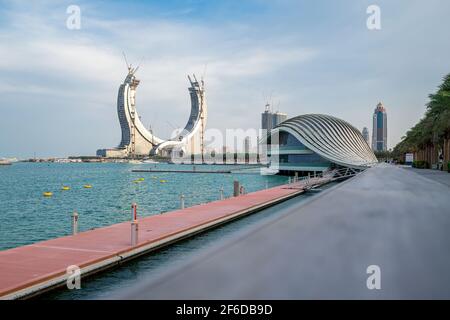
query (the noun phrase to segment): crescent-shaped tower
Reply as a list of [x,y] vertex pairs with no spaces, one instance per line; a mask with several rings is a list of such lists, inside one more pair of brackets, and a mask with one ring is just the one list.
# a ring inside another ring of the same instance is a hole
[[174,137],[168,140],[161,139],[145,128],[141,121],[136,108],[136,89],[140,82],[135,76],[137,69],[130,66],[126,78],[120,86],[118,91],[117,106],[117,111],[122,134],[118,147],[110,149],[101,149],[97,150],[97,156],[116,158],[131,158],[152,155],[158,155],[169,156],[174,149],[190,154],[203,154],[203,140],[207,117],[207,107],[203,79],[199,83],[194,74],[192,78],[188,76],[190,84],[189,90],[191,101],[191,110],[189,118],[184,128]]

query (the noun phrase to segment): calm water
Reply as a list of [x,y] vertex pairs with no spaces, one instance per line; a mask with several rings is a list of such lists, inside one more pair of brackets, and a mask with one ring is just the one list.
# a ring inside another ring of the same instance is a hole
[[[79,214],[79,230],[83,231],[129,220],[131,203],[137,202],[139,216],[147,216],[177,209],[180,205],[179,194],[185,194],[185,205],[189,206],[218,199],[220,195],[220,189],[223,185],[225,196],[232,196],[233,180],[239,180],[245,187],[246,191],[250,192],[286,183],[286,177],[274,176],[262,176],[258,174],[239,173],[225,174],[188,174],[166,173],[132,173],[131,169],[145,169],[155,168],[153,164],[134,165],[115,163],[100,164],[90,163],[17,163],[10,166],[0,166],[0,250],[11,248],[69,234],[71,226],[71,213],[76,209]],[[170,168],[174,170],[192,169],[192,166],[184,165],[157,164],[156,169]],[[207,170],[237,169],[237,166],[204,165],[195,167]],[[42,196],[45,191],[53,192],[53,196],[48,198]],[[61,191],[63,185],[71,186],[69,191]],[[91,184],[93,189],[83,189],[84,184]],[[140,183],[133,182],[140,177],[146,179]],[[165,184],[159,181],[166,180]]]

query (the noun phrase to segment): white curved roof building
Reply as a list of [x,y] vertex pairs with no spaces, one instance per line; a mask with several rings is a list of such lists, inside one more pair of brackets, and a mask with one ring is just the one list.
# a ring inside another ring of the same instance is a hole
[[268,142],[270,147],[271,165],[279,165],[279,170],[284,171],[324,171],[330,168],[340,166],[361,169],[371,166],[378,162],[370,147],[364,139],[360,131],[347,122],[332,116],[319,114],[307,114],[291,118],[283,122],[270,131]]

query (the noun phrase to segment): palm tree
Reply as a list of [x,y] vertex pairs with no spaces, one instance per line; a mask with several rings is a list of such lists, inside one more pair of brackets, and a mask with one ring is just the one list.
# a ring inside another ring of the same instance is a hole
[[397,144],[393,151],[393,156],[398,159],[406,152],[416,152],[431,146],[442,148],[445,140],[450,138],[450,73],[444,77],[443,82],[438,88],[437,92],[429,95],[429,100],[424,117],[412,128],[406,133],[401,142]]

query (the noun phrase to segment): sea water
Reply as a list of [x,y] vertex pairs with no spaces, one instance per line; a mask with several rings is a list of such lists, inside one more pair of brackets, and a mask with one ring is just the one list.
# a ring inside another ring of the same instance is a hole
[[[162,213],[180,208],[180,194],[184,195],[185,207],[220,199],[220,189],[223,187],[225,197],[231,197],[233,190],[233,181],[237,180],[244,186],[246,193],[286,183],[288,178],[280,176],[262,176],[255,169],[247,170],[245,166],[221,165],[196,165],[196,170],[233,170],[231,174],[208,173],[144,172],[131,172],[134,169],[173,170],[193,170],[193,165],[156,164],[97,163],[16,163],[10,166],[0,166],[0,250],[7,249],[71,234],[71,216],[74,210],[79,213],[79,232],[130,220],[131,205],[134,201],[138,206],[138,216],[147,216]],[[44,197],[43,192],[52,192],[52,197]],[[68,186],[71,190],[62,190],[62,186]],[[83,188],[90,184],[93,188]],[[144,181],[135,181],[142,177]]]

